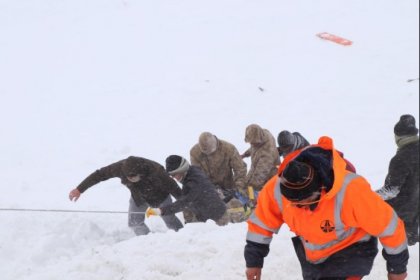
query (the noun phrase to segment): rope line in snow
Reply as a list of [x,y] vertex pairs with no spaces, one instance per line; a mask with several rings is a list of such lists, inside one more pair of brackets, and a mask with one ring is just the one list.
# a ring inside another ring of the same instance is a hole
[[[128,212],[126,211],[103,211],[83,210],[74,210],[54,209],[29,209],[9,208],[0,208],[0,211],[6,211],[25,212],[59,212],[64,213],[62,212],[69,213],[93,213],[112,214],[128,214]],[[132,214],[145,214],[145,212],[129,212]]]

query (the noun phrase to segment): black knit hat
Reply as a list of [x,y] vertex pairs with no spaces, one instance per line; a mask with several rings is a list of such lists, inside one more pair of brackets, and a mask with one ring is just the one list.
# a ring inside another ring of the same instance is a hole
[[170,156],[166,158],[166,171],[171,175],[173,175],[179,173],[183,173],[187,171],[188,171],[189,166],[189,162],[184,158],[180,156],[176,155],[170,155]]
[[417,135],[418,131],[418,127],[417,129],[416,124],[415,118],[411,115],[406,114],[408,115],[402,115],[399,120],[394,127],[394,132],[396,136],[406,136]]
[[284,156],[291,152],[295,146],[297,140],[295,135],[286,130],[282,130],[278,135],[277,140],[278,145],[278,149],[280,156]]
[[282,130],[278,135],[277,140],[279,147],[294,145],[295,143],[295,136],[290,132],[286,130]]
[[293,160],[286,167],[282,173],[280,179],[280,186],[281,192],[288,200],[293,201],[300,201],[310,197],[314,192],[320,191],[322,184],[318,174],[313,167],[306,163]]

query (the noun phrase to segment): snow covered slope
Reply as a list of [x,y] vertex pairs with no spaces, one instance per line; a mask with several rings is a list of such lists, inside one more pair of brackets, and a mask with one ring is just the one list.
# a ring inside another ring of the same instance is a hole
[[[319,136],[329,135],[375,189],[382,185],[390,159],[395,152],[393,126],[402,113],[419,114],[419,81],[406,82],[419,76],[419,2],[415,0],[400,1],[386,0],[254,1],[224,0],[202,1],[64,0],[60,1],[0,0],[0,125],[2,132],[0,149],[1,183],[0,208],[19,208],[126,211],[130,193],[116,180],[110,180],[87,191],[75,205],[68,200],[68,192],[95,169],[131,155],[143,156],[162,163],[169,154],[189,155],[189,150],[203,131],[210,131],[236,145],[241,152],[248,148],[243,139],[246,126],[255,122],[275,134],[284,129],[300,132],[312,142],[316,142]],[[246,231],[246,224],[236,224],[221,228],[212,223],[189,225],[178,233],[168,232],[157,217],[148,221],[155,234],[135,238],[128,228],[125,214],[79,214],[0,211],[0,280],[83,279],[242,279],[244,272],[243,248]],[[264,270],[264,279],[300,279],[298,263],[291,246],[288,229],[284,227],[274,242]],[[345,47],[315,37],[318,32],[329,32],[354,41],[353,45]],[[419,279],[418,245],[410,249],[410,279]],[[385,264],[379,255],[370,279],[385,279]]]

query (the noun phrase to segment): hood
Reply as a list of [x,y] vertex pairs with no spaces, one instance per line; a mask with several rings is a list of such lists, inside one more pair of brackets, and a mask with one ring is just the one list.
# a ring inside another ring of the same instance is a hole
[[260,144],[265,142],[266,140],[264,129],[262,129],[259,125],[255,124],[251,124],[246,128],[245,137],[245,142],[247,143],[256,144]]

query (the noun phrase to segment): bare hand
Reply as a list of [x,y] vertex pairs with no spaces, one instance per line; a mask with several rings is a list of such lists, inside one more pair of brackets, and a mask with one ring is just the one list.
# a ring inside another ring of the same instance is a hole
[[79,190],[77,188],[73,189],[71,192],[70,190],[69,197],[70,201],[74,201],[76,202],[79,198],[81,194]]
[[396,274],[388,273],[388,280],[403,280],[407,278],[407,274],[406,272],[401,274]]
[[251,267],[246,269],[246,274],[247,280],[260,280],[261,278],[261,272],[262,268],[256,267]]

